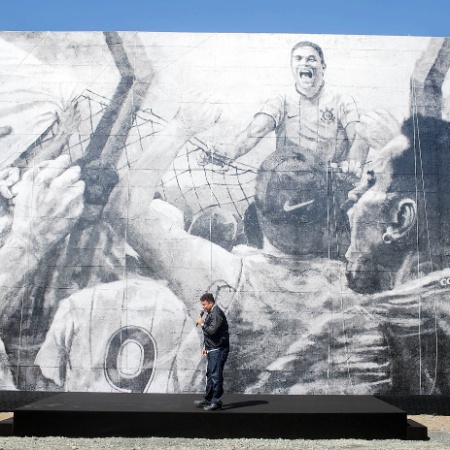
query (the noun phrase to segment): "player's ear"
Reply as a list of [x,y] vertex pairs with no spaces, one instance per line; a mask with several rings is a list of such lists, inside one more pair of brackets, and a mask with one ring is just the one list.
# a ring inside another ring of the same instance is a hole
[[390,243],[407,236],[408,234],[415,225],[417,220],[417,207],[416,202],[411,199],[403,199],[393,204],[391,211],[391,217],[393,220],[387,228],[385,233],[383,235],[383,241],[386,243]]

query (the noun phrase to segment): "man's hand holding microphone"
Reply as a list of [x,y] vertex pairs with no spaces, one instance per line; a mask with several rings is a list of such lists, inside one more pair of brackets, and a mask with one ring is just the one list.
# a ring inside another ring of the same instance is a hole
[[202,310],[199,315],[199,316],[196,321],[196,326],[202,326],[204,323],[203,316],[205,312],[205,311]]
[[[196,326],[201,326],[204,324],[203,315],[206,313],[204,312],[206,311],[202,310],[199,315],[196,322]],[[207,355],[206,349],[203,347],[202,346],[201,355],[202,357],[206,357]]]

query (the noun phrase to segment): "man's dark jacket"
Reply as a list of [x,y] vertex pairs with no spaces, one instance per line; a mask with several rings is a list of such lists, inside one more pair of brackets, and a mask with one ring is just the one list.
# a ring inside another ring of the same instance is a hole
[[204,346],[207,351],[219,348],[229,348],[229,340],[228,323],[224,313],[216,304],[206,316],[202,328],[204,336]]

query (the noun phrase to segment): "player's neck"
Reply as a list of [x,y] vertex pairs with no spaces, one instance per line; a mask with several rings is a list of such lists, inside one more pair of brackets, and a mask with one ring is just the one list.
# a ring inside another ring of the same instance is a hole
[[282,257],[286,255],[282,252],[271,244],[265,236],[263,239],[263,252],[266,254],[278,257]]
[[269,241],[264,235],[263,240],[263,249],[262,249],[264,254],[272,256],[279,258],[290,259],[300,260],[305,258],[309,259],[314,255],[307,253],[309,254],[299,255],[291,255],[284,252],[279,249],[269,242]]
[[325,83],[324,81],[319,85],[314,85],[308,88],[298,86],[296,83],[295,87],[297,92],[303,97],[310,99],[312,99],[316,97],[321,93],[324,88]]
[[428,255],[423,255],[420,253],[414,252],[410,252],[404,256],[403,263],[393,276],[394,280],[394,286],[398,287],[411,281],[419,279],[441,268],[435,266],[432,261],[429,261]]

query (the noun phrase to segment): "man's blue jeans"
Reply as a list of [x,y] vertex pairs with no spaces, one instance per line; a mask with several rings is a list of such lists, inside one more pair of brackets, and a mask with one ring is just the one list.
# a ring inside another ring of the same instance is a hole
[[211,403],[221,404],[223,392],[223,371],[229,352],[229,348],[221,348],[221,349],[210,351],[207,354],[206,386],[205,401]]

